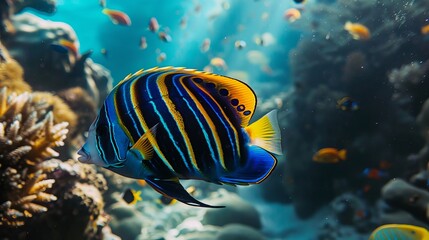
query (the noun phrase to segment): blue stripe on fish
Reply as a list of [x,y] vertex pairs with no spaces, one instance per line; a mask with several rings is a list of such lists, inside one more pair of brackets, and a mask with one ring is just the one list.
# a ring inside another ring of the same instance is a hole
[[[188,116],[192,115],[194,119],[187,118],[186,122],[194,128],[190,128],[190,133],[196,136],[196,131],[201,132],[204,137],[206,141],[205,143],[196,143],[200,146],[197,148],[193,148],[198,152],[197,156],[201,156],[205,153],[199,152],[200,150],[205,151],[204,146],[209,151],[210,155],[210,159],[206,157],[201,157],[197,159],[198,163],[203,172],[209,169],[210,165],[214,164],[216,160],[222,157],[220,152],[214,150],[219,147],[221,151],[221,146],[217,146],[215,135],[216,135],[216,129],[212,129],[212,128],[208,122],[212,120],[204,117],[202,113],[206,111],[205,110],[197,106],[197,102],[188,100],[189,99],[195,99],[195,97],[189,90],[184,87],[183,81],[190,81],[189,77],[185,75],[175,75],[173,78],[173,82],[174,88],[177,92],[180,97],[179,99],[184,102],[191,114],[183,113],[184,116]],[[196,122],[200,128],[195,128],[193,122]],[[190,139],[199,139],[197,136]],[[206,129],[210,131],[209,134]]]
[[179,157],[182,159],[177,159],[179,154],[175,141],[170,132],[168,125],[162,117],[165,111],[160,114],[158,105],[161,100],[160,96],[155,96],[156,92],[154,94],[155,88],[151,88],[151,85],[154,85],[159,76],[162,72],[155,72],[151,73],[149,72],[143,77],[137,79],[133,88],[136,95],[136,99],[139,101],[138,108],[142,113],[153,113],[151,114],[145,114],[145,121],[149,126],[153,126],[158,123],[162,125],[158,128],[157,135],[157,141],[162,143],[159,151],[165,155],[165,158],[162,158],[163,164],[158,163],[153,165],[162,169],[169,165],[175,173],[185,174],[189,171],[185,166],[186,162],[183,162],[182,157]]
[[225,162],[225,164],[227,169],[233,169],[237,165],[235,161],[239,160],[240,156],[238,151],[240,147],[238,143],[238,134],[236,130],[229,120],[225,115],[221,107],[215,101],[211,95],[206,91],[192,82],[189,82],[187,85],[195,95],[199,101],[209,113],[211,119],[221,126],[218,131],[218,133],[223,141],[228,141],[220,143],[223,147],[224,155],[224,159],[228,159],[230,160]]

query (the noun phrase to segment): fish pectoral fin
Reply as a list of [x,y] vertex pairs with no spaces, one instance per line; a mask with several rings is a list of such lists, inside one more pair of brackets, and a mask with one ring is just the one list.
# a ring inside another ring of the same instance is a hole
[[219,178],[222,183],[242,185],[252,184],[256,184],[261,182],[267,178],[271,173],[275,167],[277,163],[277,161],[275,157],[265,150],[257,146],[253,145],[249,147],[249,152],[248,157],[244,166],[239,167],[235,170],[230,172],[226,175]]
[[246,132],[249,134],[250,140],[252,145],[258,146],[270,152],[278,155],[282,155],[281,142],[281,134],[277,118],[277,110],[273,110],[252,124],[245,128]]
[[201,202],[192,197],[180,183],[178,178],[169,179],[165,179],[145,178],[146,181],[150,186],[163,195],[170,198],[176,199],[181,202],[191,206],[211,208],[222,208],[225,206],[212,206]]
[[152,127],[149,131],[142,135],[138,141],[134,143],[134,144],[129,151],[131,152],[138,157],[142,158],[140,159],[148,160],[152,159],[154,150],[152,145],[150,141],[150,138],[154,138],[158,125],[157,123],[156,125]]

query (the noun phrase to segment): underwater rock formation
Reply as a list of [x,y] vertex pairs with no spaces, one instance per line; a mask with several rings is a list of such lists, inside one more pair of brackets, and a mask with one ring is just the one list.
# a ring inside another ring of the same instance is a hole
[[265,238],[263,235],[254,229],[250,227],[244,225],[236,224],[229,224],[220,230],[215,239],[218,240],[234,240],[238,239],[243,240],[264,240]]
[[[79,43],[76,35],[73,29],[68,25],[64,23],[45,20],[29,13],[23,13],[12,18],[16,33],[11,37],[2,39],[11,56],[21,64],[25,70],[25,80],[32,86],[34,90],[47,91],[58,91],[73,87],[79,86],[86,90],[94,99],[97,104],[106,97],[112,86],[112,79],[108,70],[89,59],[91,51],[81,54],[79,52]],[[55,44],[59,44],[61,40],[65,40],[69,41],[73,44],[76,51],[69,50],[66,52],[56,50]]]
[[230,194],[222,198],[214,200],[212,204],[216,204],[216,206],[226,206],[225,208],[219,209],[208,209],[205,213],[203,218],[202,223],[207,225],[222,226],[234,223],[239,224],[245,225],[251,227],[255,229],[261,229],[261,224],[260,217],[258,211],[249,203],[234,194]]
[[403,210],[409,213],[417,219],[429,225],[429,195],[428,191],[415,187],[400,179],[394,179],[385,185],[382,190],[382,194],[383,200],[393,207]]
[[4,0],[0,0],[0,37],[12,37],[16,32],[15,26],[13,25],[12,20],[13,15],[18,13],[22,11],[26,8],[32,8],[37,10],[41,12],[48,13],[48,14],[53,13],[56,9],[56,0],[22,0],[18,1]]
[[[294,184],[291,188],[295,210],[300,217],[309,217],[321,206],[329,201],[335,196],[347,190],[360,191],[367,185],[372,189],[364,196],[372,201],[379,197],[379,189],[390,178],[407,174],[400,165],[407,156],[421,148],[424,142],[418,131],[415,119],[427,93],[419,94],[424,91],[420,81],[413,89],[409,89],[411,95],[419,93],[418,100],[412,102],[413,109],[405,111],[405,105],[401,104],[397,97],[404,93],[410,84],[398,84],[398,74],[393,70],[413,62],[426,61],[429,57],[429,50],[419,30],[427,16],[424,10],[429,8],[429,2],[423,1],[404,4],[400,2],[391,0],[382,2],[374,0],[352,2],[345,0],[340,0],[328,5],[306,6],[306,14],[295,26],[301,30],[311,33],[303,36],[297,47],[289,54],[294,84],[294,91],[282,101],[288,103],[288,111],[294,114],[285,114],[285,118],[279,121],[287,123],[285,128],[287,172]],[[312,161],[312,154],[325,147],[332,147],[347,150],[347,160],[337,164],[319,164]],[[345,22],[352,20],[363,24],[369,28],[372,34],[371,39],[364,41],[356,41],[343,28]],[[379,169],[382,161],[388,161],[391,167],[383,170],[387,173],[386,177],[375,180],[368,179],[363,173],[364,168],[372,168]],[[342,111],[336,107],[338,100],[343,97],[351,97],[359,103],[359,111]],[[425,64],[421,64],[419,72],[423,72]]]

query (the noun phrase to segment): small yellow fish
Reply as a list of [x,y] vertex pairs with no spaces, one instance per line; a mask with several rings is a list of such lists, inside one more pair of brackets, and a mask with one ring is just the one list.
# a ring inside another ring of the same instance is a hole
[[364,25],[359,23],[353,23],[349,21],[345,23],[344,28],[347,31],[352,35],[353,39],[358,40],[367,40],[371,38],[371,34],[369,29]]
[[131,204],[129,205],[135,204],[139,201],[143,200],[142,199],[140,195],[141,195],[141,191],[137,191],[127,188],[122,194],[122,198],[126,203]]
[[370,240],[388,240],[393,239],[414,240],[429,240],[429,232],[425,228],[411,225],[401,224],[388,224],[379,227],[373,231],[369,239]]
[[359,105],[356,101],[349,97],[343,97],[337,101],[337,108],[341,109],[343,111],[354,111],[359,110]]
[[341,161],[342,160],[346,160],[346,156],[347,152],[345,149],[339,150],[335,148],[323,148],[321,149],[313,155],[313,161],[321,163],[337,163]]

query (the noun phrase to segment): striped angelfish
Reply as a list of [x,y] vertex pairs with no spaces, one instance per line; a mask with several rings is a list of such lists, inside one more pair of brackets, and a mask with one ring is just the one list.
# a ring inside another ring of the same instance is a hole
[[80,162],[91,163],[104,167],[117,173],[132,178],[143,179],[156,190],[166,196],[190,205],[211,207],[193,198],[179,183],[179,179],[197,179],[220,184],[244,185],[261,183],[269,175],[276,165],[276,158],[271,154],[281,154],[281,142],[276,111],[272,111],[251,125],[248,124],[256,108],[256,96],[252,89],[246,84],[235,79],[210,73],[181,68],[165,67],[139,71],[123,79],[109,94],[89,130],[87,141],[78,152]]
[[424,228],[416,226],[404,224],[389,224],[376,228],[378,229],[374,230],[369,239],[370,240],[429,240],[429,231]]

